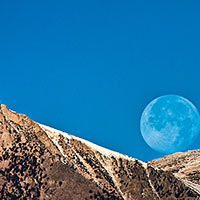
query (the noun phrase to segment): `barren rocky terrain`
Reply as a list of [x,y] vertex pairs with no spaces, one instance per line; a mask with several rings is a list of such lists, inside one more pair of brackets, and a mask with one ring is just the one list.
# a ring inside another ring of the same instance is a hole
[[200,150],[189,150],[191,151],[184,152],[180,152],[168,155],[158,159],[148,162],[149,164],[153,166],[172,173],[176,176],[175,177],[181,180],[187,185],[188,185],[194,189],[200,194]]
[[131,200],[140,200],[144,199],[148,200],[167,199],[200,199],[198,187],[199,181],[199,165],[195,160],[199,155],[199,151],[189,152],[188,157],[186,151],[184,159],[183,154],[176,154],[146,163],[134,158],[109,150],[77,137],[69,134],[35,122],[30,119],[25,115],[10,111],[6,106],[1,104],[0,107],[0,199],[16,199],[65,200],[108,199]]

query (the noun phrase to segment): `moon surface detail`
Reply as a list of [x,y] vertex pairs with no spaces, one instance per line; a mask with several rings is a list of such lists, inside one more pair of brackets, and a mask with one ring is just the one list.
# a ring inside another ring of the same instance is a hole
[[183,97],[176,95],[167,95],[156,98],[147,105],[142,114],[140,124],[140,129],[143,137],[146,143],[153,149],[162,153],[166,154],[175,152],[179,151],[183,151],[187,150],[194,141],[198,137],[200,129],[200,116],[198,111],[194,105],[190,101]]

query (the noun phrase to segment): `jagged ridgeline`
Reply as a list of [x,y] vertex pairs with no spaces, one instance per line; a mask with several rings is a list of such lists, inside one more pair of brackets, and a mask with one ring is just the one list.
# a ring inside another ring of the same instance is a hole
[[148,200],[171,199],[200,199],[199,191],[182,180],[174,176],[172,172],[161,170],[141,161],[127,156],[101,147],[77,137],[40,124],[33,121],[26,116],[9,110],[6,106],[1,104],[0,107],[0,199],[10,200],[11,199],[25,199],[68,200],[104,199],[135,200],[140,200],[144,199]]

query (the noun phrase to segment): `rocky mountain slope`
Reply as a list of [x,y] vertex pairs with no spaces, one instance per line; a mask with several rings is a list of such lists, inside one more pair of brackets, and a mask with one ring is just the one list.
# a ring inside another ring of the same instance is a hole
[[180,152],[168,155],[158,159],[148,162],[149,164],[153,166],[172,173],[176,176],[175,177],[181,180],[187,185],[191,187],[195,190],[200,194],[200,148],[199,150],[195,150],[184,152]]
[[105,199],[134,200],[140,200],[144,199],[148,200],[167,199],[200,199],[200,195],[196,189],[187,184],[181,179],[176,177],[170,172],[161,170],[141,161],[127,156],[101,147],[75,136],[65,133],[35,122],[30,119],[26,116],[9,110],[6,106],[1,104],[0,107],[0,199],[25,199],[68,200]]

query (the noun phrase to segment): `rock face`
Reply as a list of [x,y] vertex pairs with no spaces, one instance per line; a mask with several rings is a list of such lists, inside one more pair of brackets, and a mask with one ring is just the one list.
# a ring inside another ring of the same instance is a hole
[[192,188],[198,193],[200,194],[200,148],[199,150],[195,150],[184,152],[180,152],[168,155],[158,159],[148,162],[149,164],[153,166],[164,170],[165,171],[173,173],[177,179],[181,180],[187,185]]
[[33,121],[26,116],[9,110],[6,106],[1,104],[0,107],[0,199],[20,199],[27,200],[25,199],[67,200],[105,199],[132,200],[140,200],[144,199],[148,200],[171,199],[200,199],[200,195],[196,189],[187,184],[181,179],[177,178],[170,172],[164,168],[164,170],[157,169],[148,164],[136,159],[127,156],[101,147],[77,137],[40,124]]

